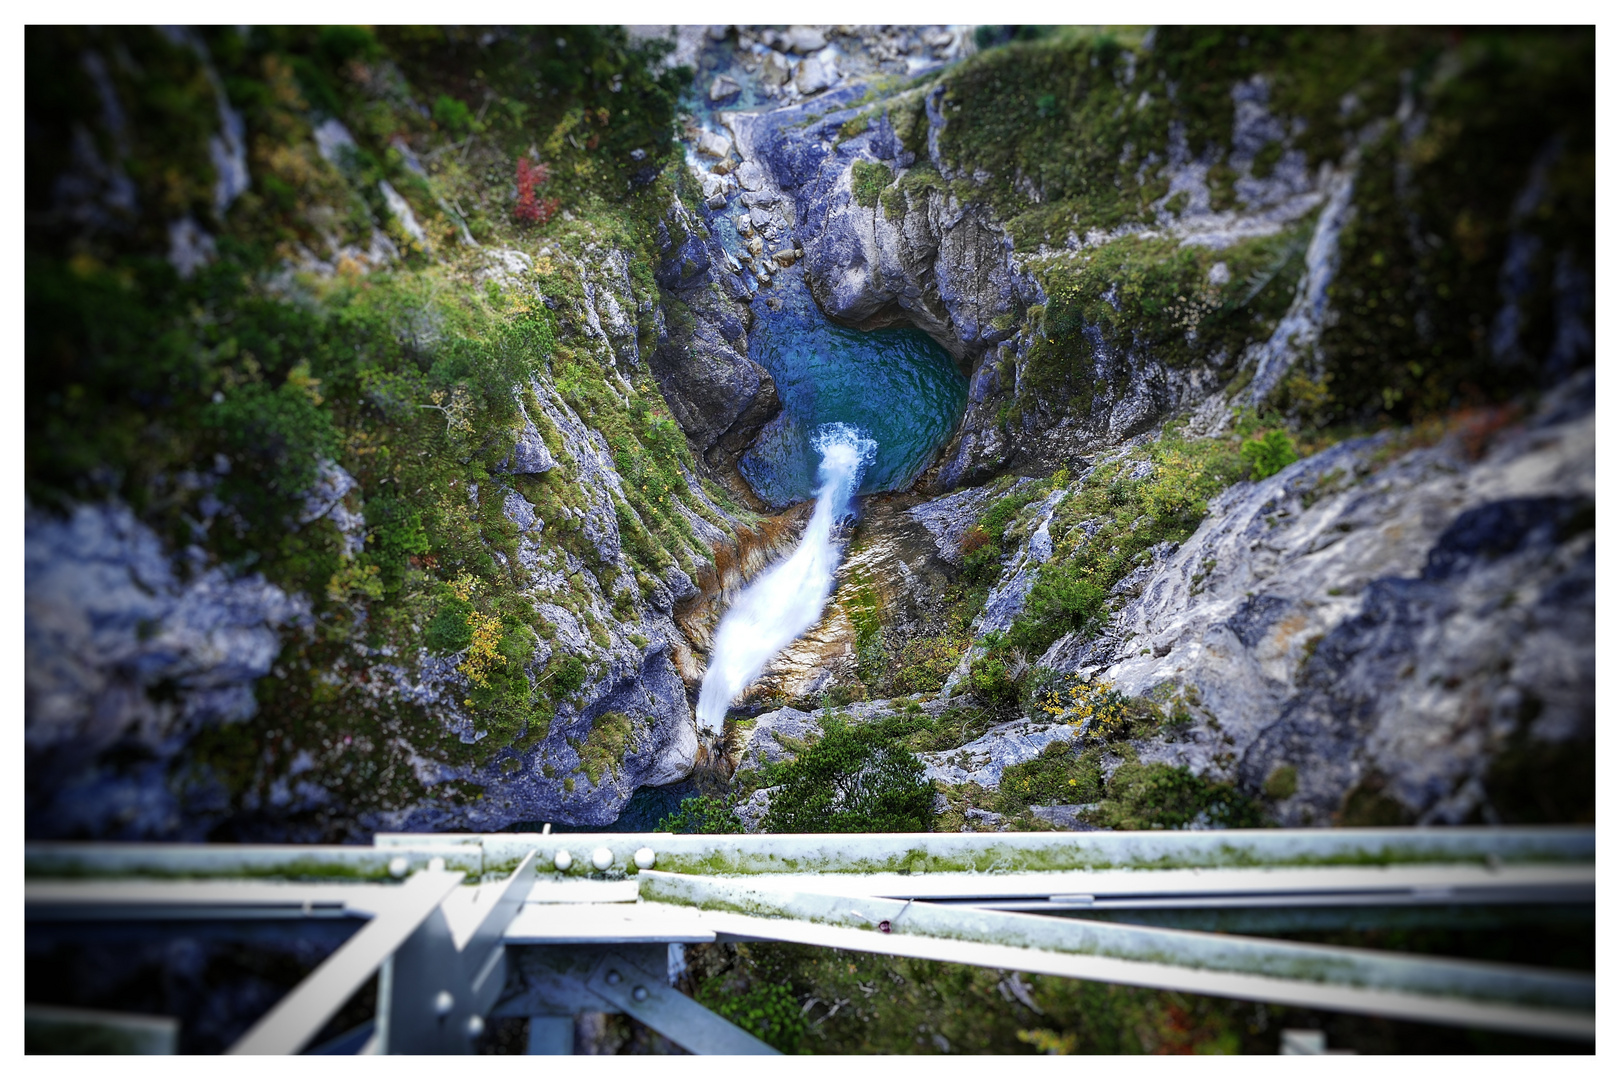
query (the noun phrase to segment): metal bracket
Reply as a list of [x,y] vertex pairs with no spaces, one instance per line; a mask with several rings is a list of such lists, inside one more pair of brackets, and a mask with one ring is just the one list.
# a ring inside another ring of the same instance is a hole
[[666,973],[652,974],[632,963],[620,953],[615,952],[605,955],[585,983],[587,988],[611,1004],[612,1010],[626,1013],[694,1054],[723,1055],[776,1055],[778,1051],[700,1004],[666,985]]

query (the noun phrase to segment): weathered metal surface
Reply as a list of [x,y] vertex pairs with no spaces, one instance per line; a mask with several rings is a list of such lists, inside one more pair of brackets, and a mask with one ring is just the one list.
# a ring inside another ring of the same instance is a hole
[[527,904],[507,927],[505,941],[509,946],[526,945],[657,943],[700,943],[715,941],[715,934],[686,909],[630,903],[608,904],[546,904]]
[[604,956],[585,983],[588,988],[610,1004],[611,1010],[628,1014],[694,1054],[715,1055],[776,1055],[778,1051],[710,1010],[667,986],[662,972],[654,973],[634,964],[622,953],[614,952]]
[[[387,882],[433,866],[433,860],[442,860],[443,868],[478,878],[483,872],[483,850],[478,844],[393,845],[387,848],[358,846],[66,843],[31,843],[25,845],[25,877],[54,879],[120,877],[142,877],[160,879],[226,878]],[[522,859],[522,852],[511,857],[507,873]]]
[[95,879],[67,881],[28,881],[25,885],[25,918],[30,921],[140,921],[170,919],[215,920],[334,918],[370,918],[389,905],[396,886],[224,880],[166,881]]
[[1156,928],[1044,917],[873,897],[760,889],[753,882],[651,872],[643,877],[643,896],[659,902],[691,905],[705,911],[704,922],[722,933],[905,955],[1283,1003],[1576,1037],[1591,1037],[1594,1030],[1595,979],[1578,974]]
[[[768,1052],[770,1048],[667,987],[667,943],[732,939],[782,940],[1409,1019],[1592,1039],[1596,980],[1585,975],[1166,929],[1166,924],[1281,930],[1398,922],[1474,913],[1489,920],[1591,919],[1595,901],[1595,834],[1589,827],[1222,831],[1218,832],[676,836],[663,834],[382,835],[374,847],[40,844],[27,846],[25,897],[30,933],[108,933],[128,924],[265,927],[306,925],[309,934],[343,919],[371,919],[232,1049],[236,1052],[296,1052],[375,970],[381,976],[374,1029],[333,1039],[327,1052],[466,1053],[491,1015],[534,1016],[537,1047],[561,1050],[566,1019],[581,1011],[624,1011],[697,1052]],[[630,984],[604,980],[613,963]]]
[[884,873],[866,875],[776,874],[748,875],[755,887],[883,896],[1006,907],[1008,901],[1038,902],[1043,909],[1176,908],[1294,905],[1527,903],[1592,903],[1595,898],[1595,865],[1531,864],[1488,866],[1464,864],[1401,866],[1222,869],[1063,871],[988,875],[951,872],[906,874]]
[[[1591,827],[1447,827],[1439,828],[1238,830],[1066,833],[741,834],[737,835],[606,834],[447,834],[437,838],[448,847],[481,847],[486,873],[507,873],[529,850],[537,850],[543,863],[564,849],[573,855],[566,875],[580,877],[602,876],[590,862],[591,852],[604,847],[611,853],[610,875],[636,874],[635,852],[644,847],[652,850],[655,870],[710,875],[785,873],[917,875],[951,872],[987,875],[1056,871],[1161,870],[1204,868],[1358,867],[1458,863],[1493,865],[1594,863],[1596,835]],[[379,849],[419,849],[429,839],[419,834],[379,834],[374,840]]]
[[428,921],[436,916],[442,921],[439,906],[464,877],[460,871],[428,870],[413,875],[394,891],[385,909],[318,967],[227,1051],[234,1054],[289,1054],[299,1052],[372,974]]

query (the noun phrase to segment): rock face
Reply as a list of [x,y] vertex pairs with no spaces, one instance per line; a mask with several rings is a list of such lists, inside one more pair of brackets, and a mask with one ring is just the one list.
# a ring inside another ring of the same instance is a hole
[[998,725],[979,738],[957,749],[918,755],[925,765],[925,777],[954,786],[972,782],[986,788],[999,788],[1002,773],[1006,768],[1032,760],[1053,742],[1069,742],[1078,736],[1076,730],[1065,724],[1042,723],[1025,718]]
[[[281,631],[308,619],[308,605],[255,575],[236,577],[202,564],[179,574],[158,537],[123,506],[80,506],[65,520],[31,509],[25,516],[25,736],[28,834],[196,835],[162,780],[168,760],[201,728],[245,720],[255,712],[254,682],[267,674],[281,649]],[[133,774],[95,768],[97,757],[115,748],[147,764]]]
[[1594,419],[1589,375],[1552,394],[1536,416],[1501,433],[1478,460],[1471,459],[1466,434],[1377,463],[1390,450],[1384,437],[1346,442],[1257,483],[1238,483],[1213,502],[1203,526],[1173,554],[1153,561],[1134,585],[1141,590],[1096,639],[1065,638],[1039,662],[1111,682],[1124,693],[1185,697],[1195,718],[1183,733],[1139,744],[1142,760],[1172,762],[1258,790],[1280,767],[1295,769],[1298,788],[1275,809],[1284,824],[1326,824],[1355,790],[1379,793],[1421,823],[1456,823],[1488,812],[1485,783],[1493,758],[1517,738],[1557,745],[1594,737]]
[[679,316],[660,319],[657,342],[647,358],[664,397],[689,440],[713,470],[739,495],[751,499],[751,491],[736,471],[736,460],[781,408],[774,381],[765,369],[748,358],[746,331],[751,318],[746,292],[731,274],[722,272],[728,256],[708,231],[677,200],[660,226],[660,243],[665,256],[655,276],[670,301],[665,307]]

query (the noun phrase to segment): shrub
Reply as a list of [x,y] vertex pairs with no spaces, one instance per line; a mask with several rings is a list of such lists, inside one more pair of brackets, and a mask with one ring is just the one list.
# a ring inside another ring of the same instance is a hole
[[1093,633],[1105,623],[1109,614],[1108,591],[1086,575],[1085,568],[1071,564],[1056,564],[1043,568],[1029,594],[1024,611],[1010,633],[1011,640],[1035,656],[1042,654],[1056,641],[1071,630]]
[[453,137],[459,137],[466,134],[473,124],[474,118],[472,112],[466,104],[457,99],[445,94],[439,94],[432,108],[433,121]]
[[1093,816],[1096,823],[1115,830],[1177,829],[1196,824],[1217,828],[1253,828],[1262,824],[1254,801],[1227,782],[1207,780],[1192,773],[1187,767],[1126,761],[1114,773],[1107,784],[1107,798]]
[[967,683],[973,694],[988,706],[995,707],[1016,705],[1019,697],[1019,689],[1014,665],[998,645],[992,647],[974,661],[970,667]]
[[1268,478],[1300,458],[1290,436],[1282,429],[1274,429],[1263,436],[1243,441],[1240,450],[1241,456],[1249,466],[1253,478],[1257,480]]
[[780,773],[781,788],[775,795],[763,824],[765,832],[880,832],[927,831],[932,817],[933,789],[923,776],[923,766],[911,753],[883,741],[879,732],[866,728],[853,728],[832,719],[822,739],[802,753]]
[[535,190],[550,180],[550,166],[544,162],[532,166],[527,158],[519,158],[517,166],[516,180],[518,198],[513,210],[513,218],[520,222],[531,224],[545,224],[554,216],[561,203],[555,198],[540,199]]
[[959,661],[968,644],[967,639],[947,634],[913,640],[902,647],[898,669],[893,678],[891,688],[893,694],[932,693],[939,690]]
[[425,644],[431,653],[445,655],[457,652],[471,644],[473,633],[468,619],[473,613],[472,604],[458,598],[452,598],[441,604],[427,628]]
[[734,812],[733,799],[706,795],[685,798],[675,813],[661,818],[654,831],[687,834],[727,834],[742,833],[744,829]]
[[1102,739],[1106,739],[1122,730],[1130,719],[1130,699],[1105,682],[1089,684],[1076,682],[1069,687],[1067,694],[1053,695],[1058,699],[1042,707],[1056,721],[1080,727],[1089,735]]
[[1003,814],[1018,814],[1032,805],[1071,805],[1102,800],[1104,789],[1098,751],[1076,754],[1073,743],[1055,742],[1046,746],[1036,758],[1007,768],[1003,772],[996,798],[996,809]]
[[1273,770],[1264,783],[1263,790],[1267,797],[1276,800],[1284,800],[1290,798],[1297,792],[1298,782],[1297,769],[1291,765],[1282,765]]

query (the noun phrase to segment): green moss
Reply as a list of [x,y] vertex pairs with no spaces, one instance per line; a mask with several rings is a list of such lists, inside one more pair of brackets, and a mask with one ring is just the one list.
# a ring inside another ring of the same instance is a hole
[[852,194],[858,205],[875,208],[884,190],[893,182],[894,175],[887,165],[862,159],[856,161],[852,167]]
[[[1092,633],[1110,616],[1108,596],[1115,585],[1145,559],[1150,548],[1162,542],[1181,543],[1194,532],[1206,513],[1207,500],[1243,476],[1244,466],[1236,451],[1237,437],[1188,440],[1172,429],[1137,456],[1105,463],[1057,506],[1049,530],[1054,540],[1054,556],[1041,569],[1023,611],[1007,635],[1009,642],[1034,659],[1066,632]],[[1149,476],[1130,480],[1128,472],[1144,461],[1152,467]]]
[[1263,786],[1263,791],[1267,798],[1280,801],[1290,798],[1297,792],[1298,786],[1297,770],[1294,766],[1285,764],[1275,768],[1267,778]]
[[[1590,274],[1594,249],[1593,38],[1585,31],[1514,35],[1483,31],[1471,35],[1418,83],[1418,105],[1429,117],[1420,137],[1406,142],[1393,130],[1367,150],[1356,188],[1356,215],[1340,237],[1341,268],[1328,293],[1340,316],[1323,333],[1321,373],[1332,403],[1322,411],[1329,422],[1407,421],[1474,401],[1502,400],[1538,382],[1555,333],[1553,266],[1562,259],[1566,273]],[[1502,305],[1499,273],[1515,230],[1535,239],[1524,278],[1530,287],[1518,301],[1521,331],[1517,349],[1495,357],[1487,321]],[[1529,185],[1538,155],[1546,155],[1542,203],[1516,223],[1512,204]]]
[[637,749],[633,720],[624,714],[616,712],[605,712],[596,718],[586,739],[575,746],[579,759],[579,767],[593,786],[597,785],[601,777],[609,770],[618,768],[626,755]]

